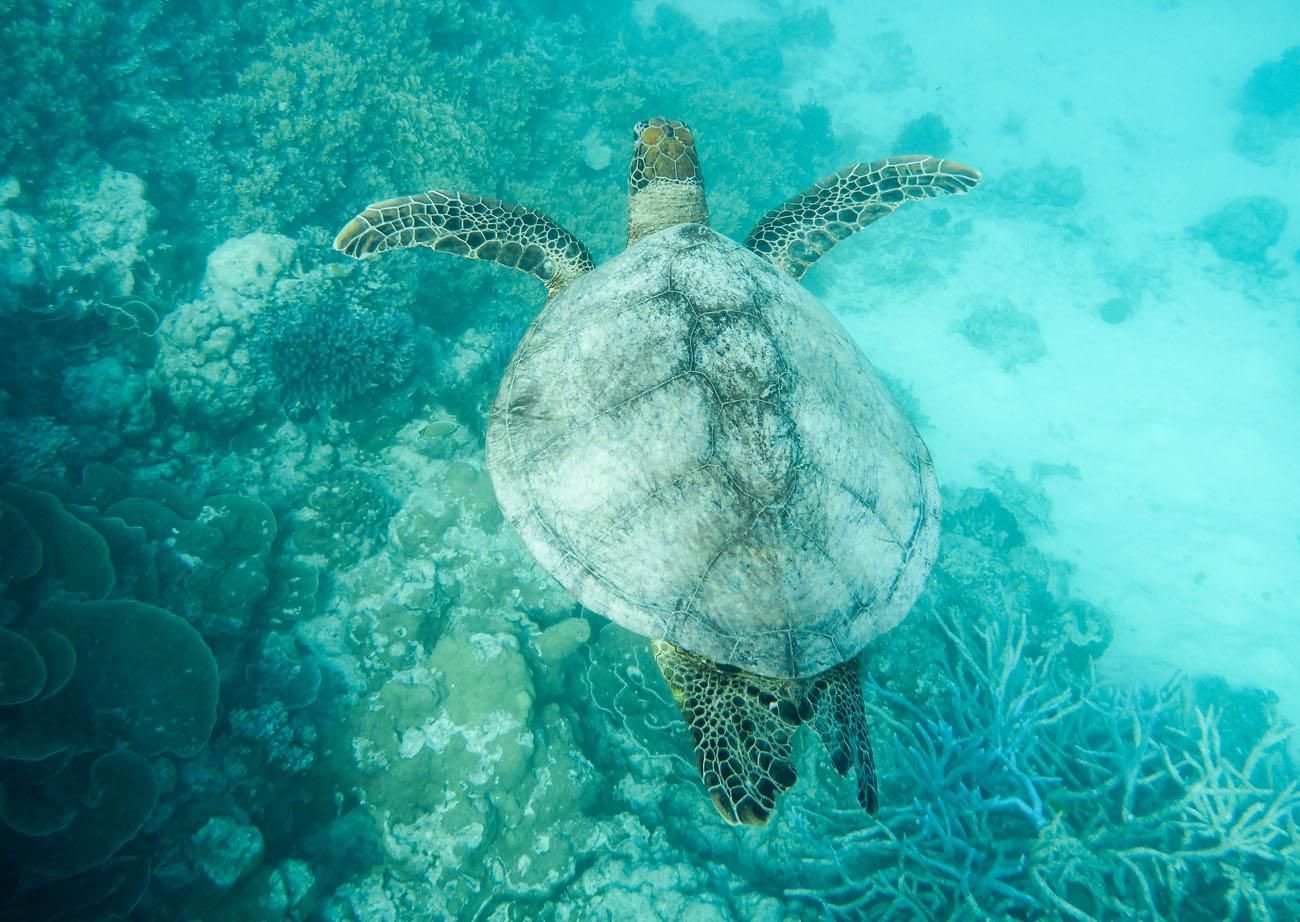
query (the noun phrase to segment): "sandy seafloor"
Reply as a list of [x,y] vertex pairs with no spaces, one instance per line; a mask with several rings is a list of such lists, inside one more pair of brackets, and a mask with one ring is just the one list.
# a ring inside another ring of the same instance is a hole
[[[293,9],[232,3],[76,5],[15,0],[6,7],[0,219],[0,919],[588,920],[983,919],[1289,919],[1300,913],[1296,724],[1300,710],[1300,12],[1289,2],[865,4],[661,3],[324,3]],[[799,779],[764,830],[725,827],[701,792],[685,730],[641,640],[582,609],[534,564],[498,513],[482,455],[483,417],[512,348],[544,299],[532,279],[420,251],[354,264],[328,249],[335,230],[367,201],[435,186],[498,196],[546,211],[607,259],[623,248],[628,127],[658,113],[695,126],[715,228],[739,240],[767,207],[850,160],[929,151],[979,167],[985,180],[971,195],[911,204],[838,247],[804,278],[882,373],[930,447],[947,506],[939,563],[913,617],[867,650],[865,688],[881,776],[882,812],[869,820],[811,739],[795,749]]]
[[[1292,720],[1300,718],[1300,579],[1300,481],[1293,464],[1300,447],[1300,331],[1295,322],[1300,226],[1291,221],[1273,253],[1283,269],[1272,279],[1224,265],[1202,241],[1187,239],[1186,228],[1234,197],[1264,195],[1300,205],[1300,153],[1292,144],[1268,164],[1252,163],[1233,150],[1235,74],[1261,55],[1294,42],[1300,23],[1290,4],[1189,3],[1055,9],[1048,14],[1035,4],[952,9],[935,23],[932,10],[903,5],[865,16],[852,5],[836,8],[837,46],[810,67],[794,92],[830,105],[838,122],[871,134],[879,113],[855,100],[855,87],[873,81],[871,35],[905,34],[916,66],[897,94],[941,100],[958,140],[954,155],[981,165],[994,187],[1006,171],[1049,163],[1080,168],[1087,197],[1065,216],[1024,211],[1013,220],[991,220],[924,304],[870,283],[871,248],[910,245],[901,221],[827,272],[826,301],[844,315],[865,304],[865,314],[845,321],[874,361],[912,387],[930,420],[923,430],[946,480],[979,482],[983,465],[1009,469],[1046,494],[1055,527],[1042,544],[1074,564],[1073,587],[1114,613],[1115,643],[1102,663],[1120,675],[1148,677],[1168,669],[1225,675],[1232,682],[1275,690]],[[1047,354],[1008,373],[955,332],[972,303],[1002,297],[1035,316]],[[1102,320],[1100,307],[1119,296],[1133,302],[1133,314],[1118,325]]]

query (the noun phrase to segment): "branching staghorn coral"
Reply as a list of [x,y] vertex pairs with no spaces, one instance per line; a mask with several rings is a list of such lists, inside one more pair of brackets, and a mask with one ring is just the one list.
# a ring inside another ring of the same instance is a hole
[[1092,675],[1063,680],[1057,652],[1028,653],[1026,617],[1018,612],[982,625],[953,613],[934,618],[945,643],[945,682],[921,705],[869,682],[868,699],[886,704],[876,716],[878,746],[893,741],[881,760],[885,790],[911,790],[911,803],[885,798],[878,824],[855,830],[852,815],[795,808],[805,840],[823,843],[808,875],[813,885],[790,893],[837,919],[1004,918],[1282,919],[1294,917],[1300,902],[1300,791],[1284,745],[1290,733],[1273,719],[1237,754],[1223,742],[1221,709],[1188,705],[1189,682],[1177,678],[1156,691],[1108,686]]
[[1242,756],[1235,758],[1222,745],[1220,710],[1185,705],[1186,683],[1176,679],[1155,692],[1097,688],[1078,724],[1061,729],[1090,741],[1072,751],[1060,744],[1062,769],[1071,773],[1050,835],[1042,836],[1029,872],[1043,898],[1070,919],[1106,919],[1114,910],[1096,899],[1099,893],[1122,894],[1146,918],[1285,918],[1300,905],[1300,849],[1295,834],[1300,815],[1300,791],[1284,747],[1291,731],[1271,722]]
[[274,307],[265,314],[256,330],[253,349],[269,376],[268,386],[292,415],[299,416],[322,410],[386,386],[401,384],[412,371],[417,352],[417,334],[410,315],[392,308],[363,309],[329,296],[334,290],[326,289],[317,300],[296,301]]
[[822,902],[834,916],[852,918],[869,913],[875,918],[944,917],[962,908],[972,915],[1012,915],[1036,905],[1024,875],[1025,857],[1036,835],[1047,822],[1045,800],[1056,784],[1043,743],[1046,731],[1081,706],[1069,690],[1055,689],[1044,680],[1055,662],[1053,653],[1037,658],[1024,655],[1028,633],[1023,613],[983,625],[964,623],[956,612],[935,619],[946,644],[947,681],[925,708],[869,680],[866,699],[886,705],[873,714],[877,741],[892,740],[890,790],[911,793],[911,802],[886,798],[878,824],[857,831],[834,833],[839,820],[834,817],[819,835],[831,834],[825,861],[834,867],[838,881],[821,891],[800,891],[798,895]]

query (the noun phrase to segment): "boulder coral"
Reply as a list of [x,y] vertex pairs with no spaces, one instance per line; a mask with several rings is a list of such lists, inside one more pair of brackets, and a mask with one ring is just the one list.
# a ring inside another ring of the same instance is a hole
[[212,817],[191,839],[199,865],[210,880],[219,887],[229,887],[256,866],[263,852],[264,844],[261,832],[254,826],[242,823],[230,817]]
[[0,314],[22,310],[37,314],[77,317],[111,300],[130,297],[140,289],[140,274],[147,275],[150,229],[157,213],[145,196],[145,184],[138,176],[93,160],[74,169],[54,173],[55,181],[36,202],[23,205],[23,187],[12,177],[0,181]]
[[146,256],[148,230],[157,213],[145,197],[145,183],[138,176],[103,164],[96,172],[80,171],[68,175],[63,183],[46,195],[41,211],[49,238],[45,275],[48,283],[55,288],[75,288],[100,299],[130,295],[137,291],[136,268]]
[[154,378],[188,424],[205,428],[229,429],[248,419],[255,412],[258,393],[258,371],[249,347],[260,313],[277,281],[290,270],[297,245],[291,238],[259,232],[225,242],[209,255],[199,298],[184,305],[164,318],[158,332],[161,348]]

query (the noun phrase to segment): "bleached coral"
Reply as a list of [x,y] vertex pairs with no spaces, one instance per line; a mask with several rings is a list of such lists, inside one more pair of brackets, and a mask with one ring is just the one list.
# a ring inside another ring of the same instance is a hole
[[[16,207],[0,209],[0,307],[14,307],[24,293],[32,299],[31,308],[47,312],[78,313],[97,303],[130,295],[137,290],[137,275],[146,261],[148,233],[156,212],[145,196],[145,184],[138,176],[101,164],[97,172],[71,171],[62,175],[36,206],[25,212]],[[0,205],[17,205],[21,188],[17,181],[9,177],[0,189]]]
[[52,260],[59,276],[95,279],[100,297],[124,296],[133,293],[136,287],[135,266],[144,256],[145,241],[155,210],[146,199],[144,182],[138,176],[104,165],[92,181],[87,182],[78,177],[71,179],[46,200],[43,211],[56,247]]
[[264,847],[263,836],[256,826],[240,822],[232,817],[213,817],[193,836],[191,841],[199,865],[210,880],[219,887],[230,887],[260,862]]

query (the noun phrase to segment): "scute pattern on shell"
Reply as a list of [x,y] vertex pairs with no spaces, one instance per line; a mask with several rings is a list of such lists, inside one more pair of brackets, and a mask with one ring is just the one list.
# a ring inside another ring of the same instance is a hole
[[534,555],[583,605],[638,633],[667,640],[693,653],[764,675],[793,678],[818,674],[856,655],[866,643],[901,620],[919,593],[937,546],[939,500],[926,448],[841,325],[805,290],[762,258],[704,226],[687,224],[653,234],[552,298],[525,336],[505,374],[488,429],[488,464],[502,509]]

